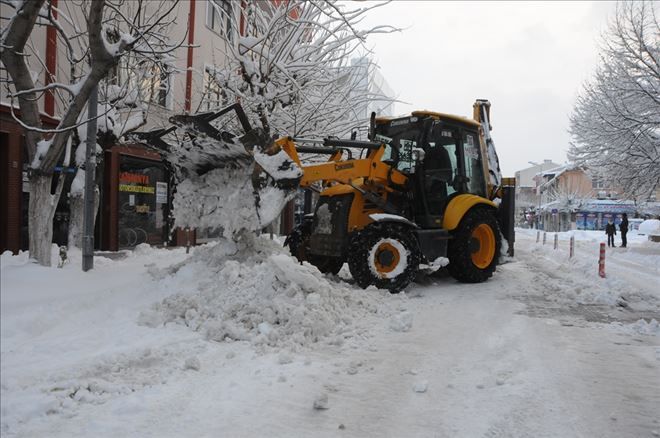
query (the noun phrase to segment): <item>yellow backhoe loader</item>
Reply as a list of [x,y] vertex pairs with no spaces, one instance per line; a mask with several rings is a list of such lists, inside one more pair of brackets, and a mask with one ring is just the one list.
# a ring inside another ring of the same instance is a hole
[[[372,114],[368,141],[333,139],[314,140],[285,137],[270,142],[258,129],[251,128],[240,105],[234,105],[220,112],[191,116],[176,116],[171,119],[177,126],[184,127],[204,151],[206,159],[174,169],[181,179],[186,172],[194,171],[199,174],[218,167],[220,161],[209,150],[209,137],[225,143],[221,147],[225,156],[231,150],[232,163],[249,162],[251,157],[256,160],[251,179],[257,197],[263,187],[270,185],[292,193],[299,188],[314,188],[320,191],[314,210],[287,238],[285,243],[299,260],[310,262],[323,272],[337,273],[346,261],[356,283],[362,287],[373,285],[398,293],[413,280],[421,263],[429,264],[447,257],[449,274],[461,282],[477,283],[487,280],[495,270],[501,250],[501,234],[508,241],[509,254],[513,252],[514,179],[500,177],[498,160],[490,134],[490,102],[478,99],[474,104],[472,119],[437,112],[417,111],[406,117],[377,118]],[[247,134],[237,139],[210,126],[209,121],[234,109]],[[160,139],[167,130],[141,134],[141,139],[158,148],[167,157],[182,154]],[[301,154],[327,154],[328,160],[320,163],[303,164]],[[262,162],[264,157],[278,157],[275,168]],[[353,157],[354,151],[361,151],[359,159]],[[244,148],[227,147],[227,143]]]

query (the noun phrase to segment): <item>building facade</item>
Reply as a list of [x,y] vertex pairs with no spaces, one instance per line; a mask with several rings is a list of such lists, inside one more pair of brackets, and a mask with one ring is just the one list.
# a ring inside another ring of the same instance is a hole
[[[242,32],[244,1],[208,0],[191,0],[177,4],[171,13],[178,18],[167,29],[169,39],[186,43],[167,55],[159,70],[136,83],[132,72],[137,66],[121,62],[105,82],[105,88],[99,90],[100,99],[111,94],[115,88],[125,87],[141,90],[136,103],[117,110],[117,122],[127,124],[134,123],[135,117],[145,113],[139,130],[148,130],[169,125],[168,119],[173,114],[200,112],[222,104],[221,90],[212,82],[212,71],[226,64],[227,42]],[[131,142],[119,144],[115,139],[109,142],[98,141],[104,150],[98,155],[97,182],[100,188],[100,205],[96,222],[95,245],[97,249],[116,250],[146,243],[159,245],[184,244],[195,238],[195,233],[173,229],[170,215],[173,180],[159,154],[139,143]],[[3,87],[0,93],[0,251],[9,250],[14,252],[28,248],[27,232],[29,192],[27,173],[29,165],[26,156],[23,127],[14,119],[20,117],[20,112]],[[45,54],[45,63],[33,56],[29,58],[29,67],[38,88],[53,82],[70,82],[71,66],[67,56],[67,48],[52,25],[36,25],[27,43],[36,54]],[[54,219],[54,243],[66,244],[70,210],[69,190],[78,168],[72,164],[54,168],[55,175],[66,172],[66,182]],[[55,128],[65,108],[60,99],[50,92],[45,92],[38,102],[44,128]],[[64,0],[51,0],[51,4],[68,17],[60,22],[66,27],[81,23],[84,29],[85,18],[80,7]],[[12,8],[2,6],[3,22],[14,12]],[[3,68],[1,80],[10,81],[7,72]],[[145,2],[145,8],[154,7],[157,3]],[[237,19],[229,20],[227,14],[231,14]]]
[[[518,226],[540,229],[555,232],[577,229],[586,230],[603,230],[610,219],[618,226],[624,213],[631,217],[651,218],[660,213],[660,206],[655,197],[639,202],[622,198],[622,190],[583,166],[577,166],[571,163],[559,166],[554,166],[538,171],[532,176],[533,187],[530,187],[529,176],[536,168],[530,168],[515,173],[522,186],[517,192]],[[547,165],[553,164],[547,160],[543,163]]]
[[516,184],[515,200],[516,210],[516,226],[528,228],[536,226],[536,213],[537,209],[540,205],[540,200],[537,194],[537,182],[535,178],[540,172],[561,166],[545,158],[542,163],[536,163],[530,162],[532,166],[515,172]]
[[[229,65],[228,55],[237,39],[247,34],[248,16],[256,10],[269,14],[281,6],[287,6],[287,17],[296,20],[300,11],[286,0],[188,0],[172,4],[171,16],[176,17],[160,34],[172,42],[174,49],[157,56],[158,62],[146,64],[125,55],[99,87],[99,101],[113,107],[99,121],[101,151],[97,154],[96,181],[100,191],[100,204],[96,221],[95,244],[97,249],[114,250],[133,247],[142,243],[165,245],[194,243],[197,239],[201,242],[217,237],[222,230],[177,230],[171,216],[174,179],[159,154],[137,140],[121,137],[129,130],[147,131],[171,126],[169,119],[174,114],[192,114],[214,110],[232,103],[218,81],[217,73]],[[4,87],[0,91],[1,180],[0,201],[1,205],[0,250],[10,249],[14,252],[27,247],[29,189],[27,184],[29,165],[23,145],[23,127],[15,119],[21,116]],[[43,23],[34,27],[28,43],[35,56],[29,57],[29,66],[37,88],[53,82],[74,83],[85,75],[85,71],[73,71],[67,46],[53,26]],[[77,180],[79,161],[55,168],[56,175],[65,172],[66,180],[54,220],[54,243],[66,244],[73,200],[70,188],[82,186]],[[365,59],[356,61],[351,66],[359,78],[359,84],[373,95],[391,96],[391,90],[373,64]],[[66,0],[49,0],[54,16],[60,14],[67,19],[59,20],[65,31],[85,27],[84,7]],[[66,100],[47,90],[38,101],[44,128],[55,128],[66,107]],[[370,111],[391,115],[391,102],[373,99],[359,109],[367,120]],[[293,225],[295,216],[292,203],[279,222],[280,232],[287,233]],[[162,2],[144,1],[141,13],[161,12],[154,9],[163,6]],[[2,17],[5,22],[14,11],[10,6],[2,7]],[[137,7],[137,2],[126,2],[125,8]],[[10,82],[3,68],[1,80]]]

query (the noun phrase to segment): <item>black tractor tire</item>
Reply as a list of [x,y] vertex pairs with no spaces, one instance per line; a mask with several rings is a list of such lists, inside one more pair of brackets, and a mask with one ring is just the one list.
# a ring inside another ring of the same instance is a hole
[[307,251],[308,241],[311,234],[311,223],[307,222],[303,222],[294,228],[290,234],[287,237],[284,243],[284,246],[289,248],[290,253],[301,262],[308,261],[307,256]]
[[[450,262],[448,268],[450,275],[458,281],[466,283],[479,283],[485,281],[492,276],[498,263],[501,246],[501,236],[497,220],[494,213],[485,208],[474,208],[465,214],[459,225],[453,232],[448,245],[448,257]],[[494,245],[494,252],[490,260],[490,251],[481,252],[481,246],[476,236],[485,236],[486,240],[495,239],[490,245]],[[484,255],[476,262],[474,257],[479,257],[482,253]]]
[[326,257],[310,254],[308,251],[308,245],[311,232],[311,223],[305,222],[295,228],[289,235],[285,241],[284,246],[288,247],[292,255],[297,258],[300,262],[306,261],[316,266],[319,271],[323,273],[329,273],[336,275],[342,268],[344,260],[337,257]]
[[[351,274],[358,285],[363,288],[373,285],[379,288],[387,289],[392,293],[399,293],[414,280],[421,257],[418,241],[413,231],[405,225],[394,223],[376,223],[368,226],[353,235],[350,244],[351,250],[348,255],[348,263]],[[397,252],[390,264],[377,265],[381,268],[390,271],[380,273],[375,261],[378,256],[374,253],[374,260],[370,260],[372,251],[378,251],[377,245],[388,251],[391,258],[392,251]],[[399,262],[403,262],[401,257],[405,257],[405,268],[399,274],[391,274],[396,271]],[[396,246],[404,248],[406,254],[400,254]],[[388,242],[396,242],[395,246]]]

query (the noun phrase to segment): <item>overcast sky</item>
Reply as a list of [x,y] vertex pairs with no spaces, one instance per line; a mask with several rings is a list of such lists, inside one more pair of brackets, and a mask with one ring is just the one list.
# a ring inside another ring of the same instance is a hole
[[576,95],[584,81],[589,78],[597,64],[600,36],[616,6],[615,2],[470,2],[404,1],[398,0],[373,11],[365,25],[388,24],[404,29],[399,33],[373,36],[368,42],[385,78],[399,99],[410,104],[396,104],[395,113],[399,114],[422,108],[472,117],[472,103],[477,97],[491,100],[492,132],[504,176],[513,176],[514,172],[530,166],[528,162],[549,159],[561,164],[565,162],[569,139],[568,120]]

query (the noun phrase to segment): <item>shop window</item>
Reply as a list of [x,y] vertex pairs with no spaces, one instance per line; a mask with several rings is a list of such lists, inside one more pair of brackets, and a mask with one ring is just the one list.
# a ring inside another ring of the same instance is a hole
[[130,248],[145,242],[151,245],[161,245],[167,241],[168,203],[169,190],[167,173],[162,163],[125,156],[122,156],[120,162],[118,194],[118,240],[120,248]]

